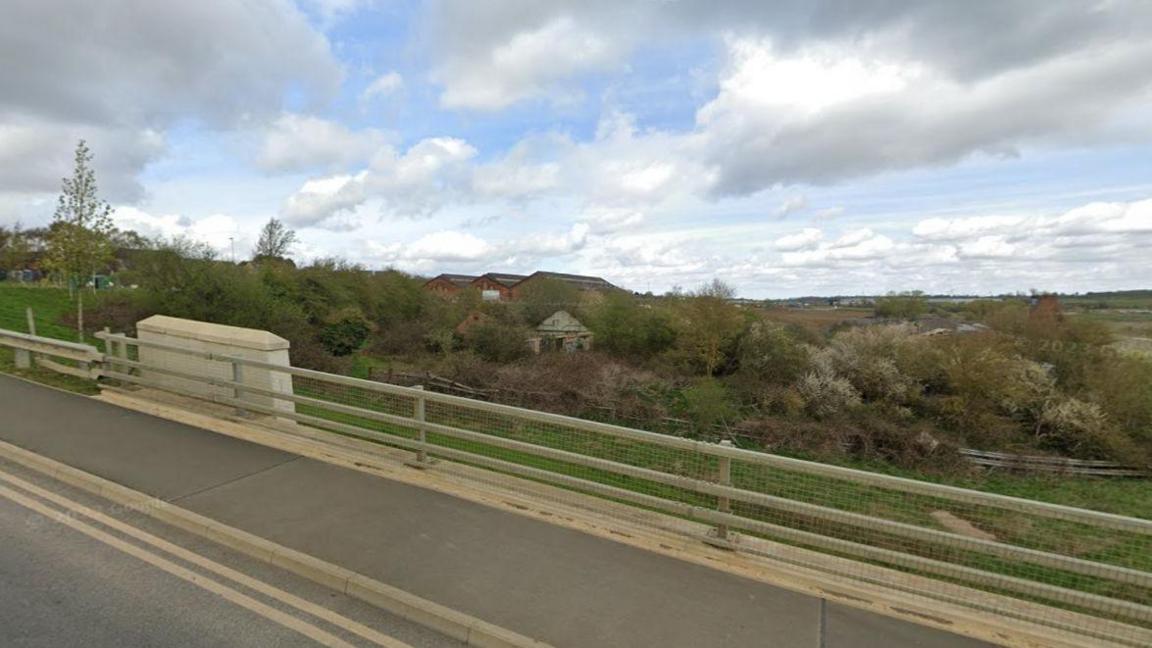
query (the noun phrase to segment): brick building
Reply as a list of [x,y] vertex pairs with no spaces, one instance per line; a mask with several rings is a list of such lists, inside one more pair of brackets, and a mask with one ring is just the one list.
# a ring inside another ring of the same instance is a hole
[[474,289],[479,291],[486,301],[513,301],[519,298],[525,288],[543,280],[554,280],[564,282],[583,292],[604,293],[621,289],[600,277],[542,271],[538,271],[528,276],[506,273],[486,273],[478,276],[458,274],[441,274],[431,279],[424,284],[426,290],[447,298],[455,297],[461,290]]
[[474,280],[479,278],[475,276],[458,274],[441,274],[425,282],[424,288],[429,291],[444,297],[453,297],[461,291],[469,288]]
[[499,273],[487,273],[475,278],[470,285],[480,291],[485,301],[510,301],[512,297],[512,288],[527,277],[522,275]]

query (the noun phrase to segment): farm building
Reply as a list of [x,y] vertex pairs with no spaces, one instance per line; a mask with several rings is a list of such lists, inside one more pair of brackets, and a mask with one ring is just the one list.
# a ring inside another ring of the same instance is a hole
[[537,271],[523,279],[512,287],[512,299],[517,299],[524,289],[538,281],[549,279],[562,281],[582,291],[603,293],[621,289],[599,277],[541,271]]
[[572,352],[592,349],[593,333],[568,312],[562,310],[554,313],[543,321],[536,329],[536,335],[528,339],[528,343],[533,352],[538,354],[544,351],[561,351]]
[[436,294],[446,297],[451,297],[456,295],[462,290],[468,289],[474,280],[479,278],[475,276],[458,274],[441,274],[431,279],[423,284],[425,289]]
[[484,301],[510,301],[512,294],[512,287],[526,278],[525,274],[521,275],[501,273],[487,273],[474,279],[470,285],[481,291]]
[[600,277],[540,271],[527,276],[507,273],[486,273],[478,276],[458,274],[441,274],[431,279],[424,284],[425,289],[445,297],[454,297],[461,291],[471,288],[480,291],[486,301],[513,301],[520,298],[523,289],[543,280],[555,280],[564,282],[583,292],[602,293],[621,289]]

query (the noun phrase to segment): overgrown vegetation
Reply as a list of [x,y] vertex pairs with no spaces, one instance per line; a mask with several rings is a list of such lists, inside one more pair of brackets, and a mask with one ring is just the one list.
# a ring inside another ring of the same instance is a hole
[[[130,333],[136,321],[156,313],[274,331],[292,342],[294,364],[362,376],[434,374],[473,388],[483,398],[705,439],[732,438],[742,445],[840,463],[865,462],[969,480],[975,472],[952,451],[958,446],[1111,460],[1142,467],[1152,463],[1152,361],[1114,347],[1116,328],[1096,309],[1091,316],[1030,304],[1027,298],[976,301],[935,313],[934,329],[941,316],[985,327],[931,336],[918,319],[930,309],[921,294],[892,295],[878,300],[875,320],[862,311],[767,310],[734,304],[730,287],[718,282],[660,297],[580,292],[565,283],[542,281],[513,303],[493,303],[468,290],[449,301],[423,290],[420,279],[394,270],[374,272],[334,259],[299,266],[273,253],[242,263],[222,262],[207,247],[180,240],[147,241],[130,233],[114,233],[121,246],[114,267],[118,284],[138,287],[103,291],[84,326],[90,331],[106,326]],[[525,340],[540,321],[557,310],[568,310],[595,333],[594,352],[531,356]],[[38,307],[42,329],[66,337],[76,317]],[[0,311],[0,326],[22,330],[23,305]],[[7,231],[6,250],[19,254],[36,239]],[[284,252],[291,232],[278,228],[267,237]]]
[[[545,282],[518,302],[492,304],[467,291],[452,301],[422,291],[420,280],[396,271],[370,272],[332,259],[301,267],[272,257],[241,265],[219,261],[203,249],[178,242],[136,252],[122,279],[140,289],[105,293],[92,324],[128,330],[136,320],[157,313],[270,330],[291,340],[298,365],[349,373],[354,362],[411,373],[430,372],[490,394],[492,398],[576,415],[606,418],[646,428],[712,438],[729,436],[775,450],[828,458],[872,458],[911,468],[954,469],[952,448],[962,446],[1111,460],[1142,466],[1152,460],[1152,363],[1114,350],[1108,328],[1089,319],[1029,305],[1026,299],[971,303],[953,317],[987,325],[977,332],[926,336],[914,323],[924,307],[918,295],[891,296],[907,323],[840,326],[823,330],[772,321],[763,311],[733,305],[729,287],[716,281],[691,292],[655,298],[579,292],[566,285]],[[595,331],[595,353],[529,356],[525,340],[539,320],[564,308]]]

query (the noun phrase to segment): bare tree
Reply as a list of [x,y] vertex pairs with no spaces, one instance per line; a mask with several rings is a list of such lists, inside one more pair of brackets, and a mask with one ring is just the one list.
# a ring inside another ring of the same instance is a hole
[[98,198],[95,172],[90,166],[92,155],[85,141],[80,139],[75,152],[73,177],[62,179],[62,190],[49,233],[46,266],[63,278],[74,291],[77,302],[77,325],[80,341],[84,340],[83,300],[84,287],[100,268],[112,259],[112,248],[110,237],[114,229],[111,218],[113,210],[109,203]]
[[253,251],[254,259],[269,258],[286,258],[297,240],[295,232],[289,229],[280,221],[272,217],[262,228],[258,241]]

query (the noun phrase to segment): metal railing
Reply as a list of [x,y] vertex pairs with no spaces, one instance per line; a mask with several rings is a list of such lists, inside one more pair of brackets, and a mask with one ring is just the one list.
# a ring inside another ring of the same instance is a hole
[[[0,347],[12,348],[15,353],[15,364],[17,368],[28,369],[37,366],[81,378],[95,379],[100,373],[94,370],[103,360],[104,355],[94,346],[0,329]],[[64,364],[58,360],[71,361],[72,365]]]
[[[762,539],[800,549],[776,557],[892,588],[1121,644],[1152,645],[1152,521],[813,462],[499,404],[103,333],[98,335],[115,354],[105,358],[102,375],[126,383],[171,389],[172,378],[212,387],[198,396],[242,410],[288,419],[316,428],[410,450],[419,466],[443,459],[486,469],[494,481],[506,482],[508,475],[557,487],[538,489],[543,495],[574,504],[591,495],[712,525],[710,541],[739,550],[768,546]],[[148,362],[148,349],[189,356],[221,365],[214,376]],[[243,379],[259,370],[292,375],[292,392],[280,392]],[[129,359],[129,346],[139,348],[138,359]]]

